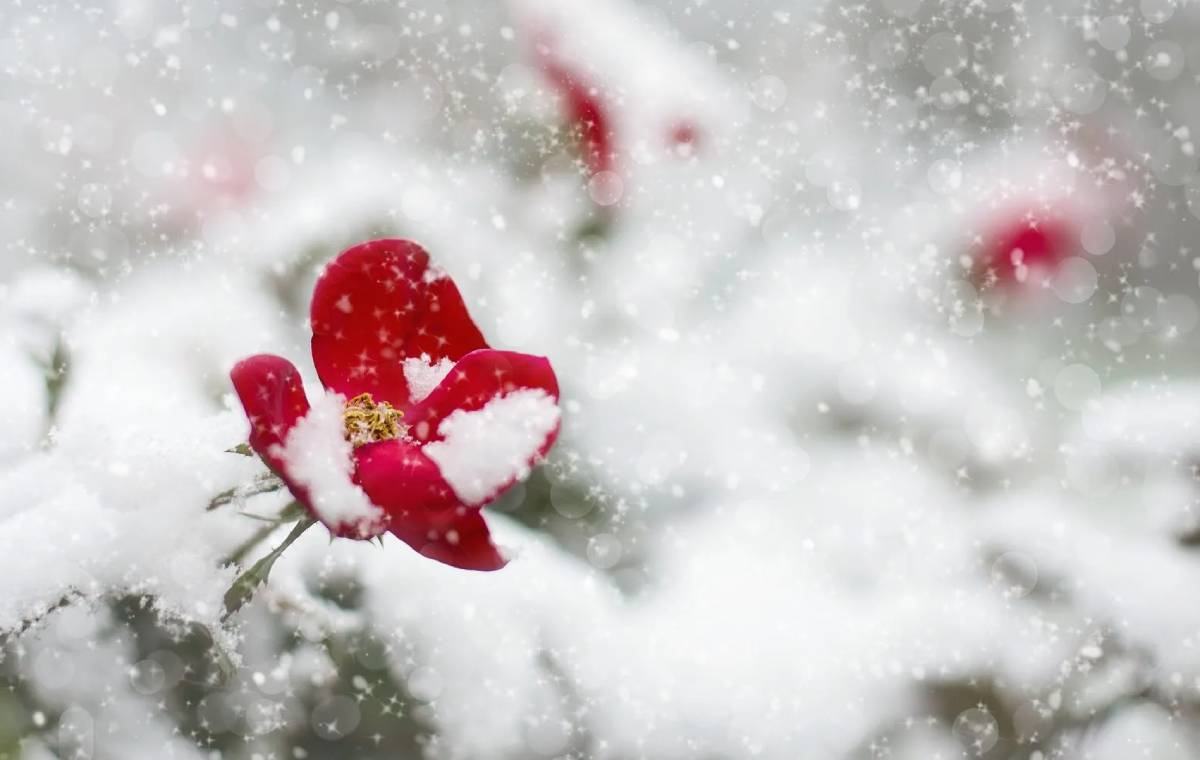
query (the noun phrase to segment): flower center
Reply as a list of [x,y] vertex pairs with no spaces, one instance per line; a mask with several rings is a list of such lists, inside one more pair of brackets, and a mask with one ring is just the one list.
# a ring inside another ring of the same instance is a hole
[[385,401],[376,404],[370,393],[362,393],[346,402],[343,414],[344,436],[355,448],[368,443],[399,438],[407,433],[407,426],[400,421],[404,414]]

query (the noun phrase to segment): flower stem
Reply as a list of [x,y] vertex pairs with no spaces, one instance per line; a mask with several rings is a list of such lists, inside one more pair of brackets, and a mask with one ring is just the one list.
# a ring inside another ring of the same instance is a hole
[[[270,571],[278,557],[308,529],[316,520],[310,516],[305,516],[297,522],[284,541],[237,578],[226,593],[224,599],[225,610],[222,620],[226,620],[252,598],[258,586],[266,581]],[[257,533],[253,538],[249,548],[245,545],[238,550],[242,554],[264,537],[260,534],[271,532],[275,526],[268,526]]]
[[[268,520],[268,524],[262,527],[256,531],[233,551],[222,564],[239,564],[249,552],[265,539],[281,525],[292,521],[304,515],[307,511],[296,501],[292,501],[280,511],[276,517]],[[252,516],[256,519],[262,520],[264,518],[257,516]]]
[[284,487],[283,481],[271,472],[259,477],[252,483],[246,486],[240,486],[229,489],[219,494],[210,501],[207,510],[212,510],[236,500],[242,500],[255,495],[277,491]]

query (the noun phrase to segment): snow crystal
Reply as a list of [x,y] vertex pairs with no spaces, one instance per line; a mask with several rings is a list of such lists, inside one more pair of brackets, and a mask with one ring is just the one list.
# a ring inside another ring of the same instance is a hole
[[289,476],[309,491],[312,506],[322,520],[332,526],[357,526],[366,531],[377,530],[382,513],[368,498],[363,489],[352,481],[352,444],[343,437],[344,398],[339,394],[325,394],[314,402],[308,414],[297,422],[288,434],[284,446],[276,448],[287,464]]
[[426,353],[418,357],[406,358],[403,363],[403,368],[406,380],[408,384],[411,402],[417,402],[423,400],[445,377],[455,364],[445,356],[434,364]]
[[559,409],[553,398],[540,389],[524,389],[493,399],[481,409],[474,411],[459,410],[448,416],[438,427],[443,440],[428,444],[423,450],[439,467],[443,476],[462,500],[471,505],[482,503],[505,485],[528,476],[530,461],[559,422]]

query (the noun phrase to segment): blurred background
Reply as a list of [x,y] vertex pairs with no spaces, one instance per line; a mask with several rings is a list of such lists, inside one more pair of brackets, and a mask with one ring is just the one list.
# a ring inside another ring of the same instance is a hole
[[[1200,9],[1182,0],[761,2],[722,0],[335,1],[103,0],[90,4],[15,2],[0,11],[0,759],[740,758],[1188,760],[1200,748],[1200,503],[1200,364],[1197,360],[1200,204]],[[254,602],[223,623],[222,597],[239,570],[228,559],[288,497],[251,492],[263,465],[228,452],[247,432],[226,373],[238,358],[265,351],[287,355],[319,389],[308,353],[307,302],[320,267],[347,245],[381,235],[416,239],[452,277],[492,346],[550,356],[563,388],[563,434],[546,462],[486,513],[513,561],[496,574],[437,566],[391,538],[381,547],[309,531],[282,557]]]

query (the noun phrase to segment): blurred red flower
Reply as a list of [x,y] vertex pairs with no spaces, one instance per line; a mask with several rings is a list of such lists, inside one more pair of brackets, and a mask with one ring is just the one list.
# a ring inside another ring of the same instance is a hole
[[975,262],[975,279],[981,283],[994,282],[1004,286],[1018,285],[1027,282],[1031,274],[1053,274],[1061,262],[1072,254],[1077,235],[1073,227],[1065,220],[1054,217],[1038,218],[1024,216],[995,225],[984,241],[984,249]]
[[567,119],[577,131],[581,142],[582,160],[591,175],[613,170],[615,163],[615,146],[613,125],[598,89],[586,83],[583,78],[555,56],[547,45],[539,45],[539,59],[543,72],[563,98]]

